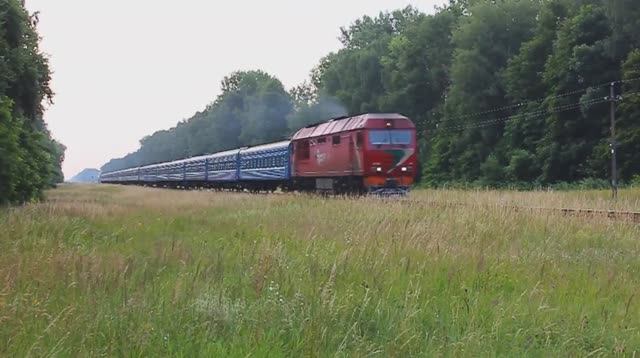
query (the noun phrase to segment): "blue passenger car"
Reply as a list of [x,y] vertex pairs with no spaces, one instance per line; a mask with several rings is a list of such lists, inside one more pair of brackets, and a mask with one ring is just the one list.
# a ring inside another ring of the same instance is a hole
[[139,181],[139,168],[135,167],[137,168],[132,168],[124,170],[122,173],[122,180],[125,182],[130,183],[134,183],[138,181]]
[[289,140],[280,142],[253,147],[240,150],[240,164],[239,179],[242,181],[266,181],[283,183],[289,180],[291,176],[290,160],[291,144]]
[[291,149],[290,140],[248,148],[236,149],[218,153],[174,161],[133,168],[104,174],[101,178],[101,182],[110,183],[142,183],[155,186],[174,187],[205,187],[258,190],[274,190],[279,187],[287,187],[291,178],[290,157]]
[[206,156],[199,156],[201,157],[196,157],[174,162],[179,167],[180,173],[180,180],[187,182],[204,182],[206,179]]
[[182,161],[176,161],[163,164],[158,168],[158,181],[169,182],[183,181],[184,175],[183,165]]
[[234,182],[238,181],[239,171],[239,157],[240,149],[236,149],[228,151],[213,154],[206,157],[206,168],[207,168],[205,181],[212,182]]
[[145,183],[155,183],[160,181],[160,165],[158,164],[153,164],[155,165],[150,165],[141,167],[140,170],[140,180]]
[[138,168],[133,168],[127,169],[106,173],[102,173],[100,177],[100,181],[106,183],[134,183],[138,181]]

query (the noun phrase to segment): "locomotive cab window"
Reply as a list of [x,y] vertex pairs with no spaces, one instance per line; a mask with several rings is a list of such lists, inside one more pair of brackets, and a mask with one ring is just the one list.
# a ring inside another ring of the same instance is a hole
[[373,130],[369,132],[369,140],[370,144],[375,145],[387,145],[391,144],[398,145],[407,145],[411,144],[412,140],[412,132],[409,130]]
[[341,141],[341,140],[340,136],[333,136],[332,139],[332,144],[335,145],[339,145]]
[[411,143],[411,131],[407,130],[392,130],[391,129],[390,134],[391,143],[396,144],[398,144],[407,145]]
[[319,138],[317,142],[320,144],[321,143],[325,143],[326,141],[326,137],[321,137],[323,138]]

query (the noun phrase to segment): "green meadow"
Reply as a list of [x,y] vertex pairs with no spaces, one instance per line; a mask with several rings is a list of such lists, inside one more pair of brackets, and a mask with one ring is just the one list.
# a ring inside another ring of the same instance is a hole
[[300,195],[264,195],[109,186],[63,186],[47,193],[45,202],[0,210],[0,356],[398,356],[634,356],[640,353],[640,225],[596,217],[567,217],[554,212],[512,210],[508,205],[639,210],[640,189],[624,190],[614,204],[606,192],[526,192],[418,190],[411,194],[410,200],[345,199]]

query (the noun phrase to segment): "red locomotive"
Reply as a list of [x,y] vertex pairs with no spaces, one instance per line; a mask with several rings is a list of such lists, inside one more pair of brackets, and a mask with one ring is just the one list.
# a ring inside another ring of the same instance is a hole
[[343,193],[348,192],[369,192],[378,193],[407,191],[414,181],[417,164],[417,146],[415,125],[408,118],[398,114],[365,114],[353,117],[342,117],[301,129],[292,137],[292,172],[293,188]]

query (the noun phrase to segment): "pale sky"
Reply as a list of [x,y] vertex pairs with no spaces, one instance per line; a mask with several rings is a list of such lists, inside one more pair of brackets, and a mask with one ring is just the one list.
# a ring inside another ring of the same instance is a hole
[[48,108],[45,119],[54,137],[68,147],[63,169],[67,179],[88,167],[98,168],[112,158],[122,156],[137,149],[141,138],[160,129],[166,129],[202,110],[220,93],[219,83],[224,76],[236,70],[261,69],[280,79],[288,89],[308,78],[309,72],[323,56],[340,48],[339,29],[366,14],[374,16],[380,12],[412,5],[425,12],[433,13],[435,5],[442,5],[446,0],[277,0],[247,1],[185,0],[26,0],[27,9],[40,12],[39,32],[42,38],[41,49],[50,56],[56,104]]

